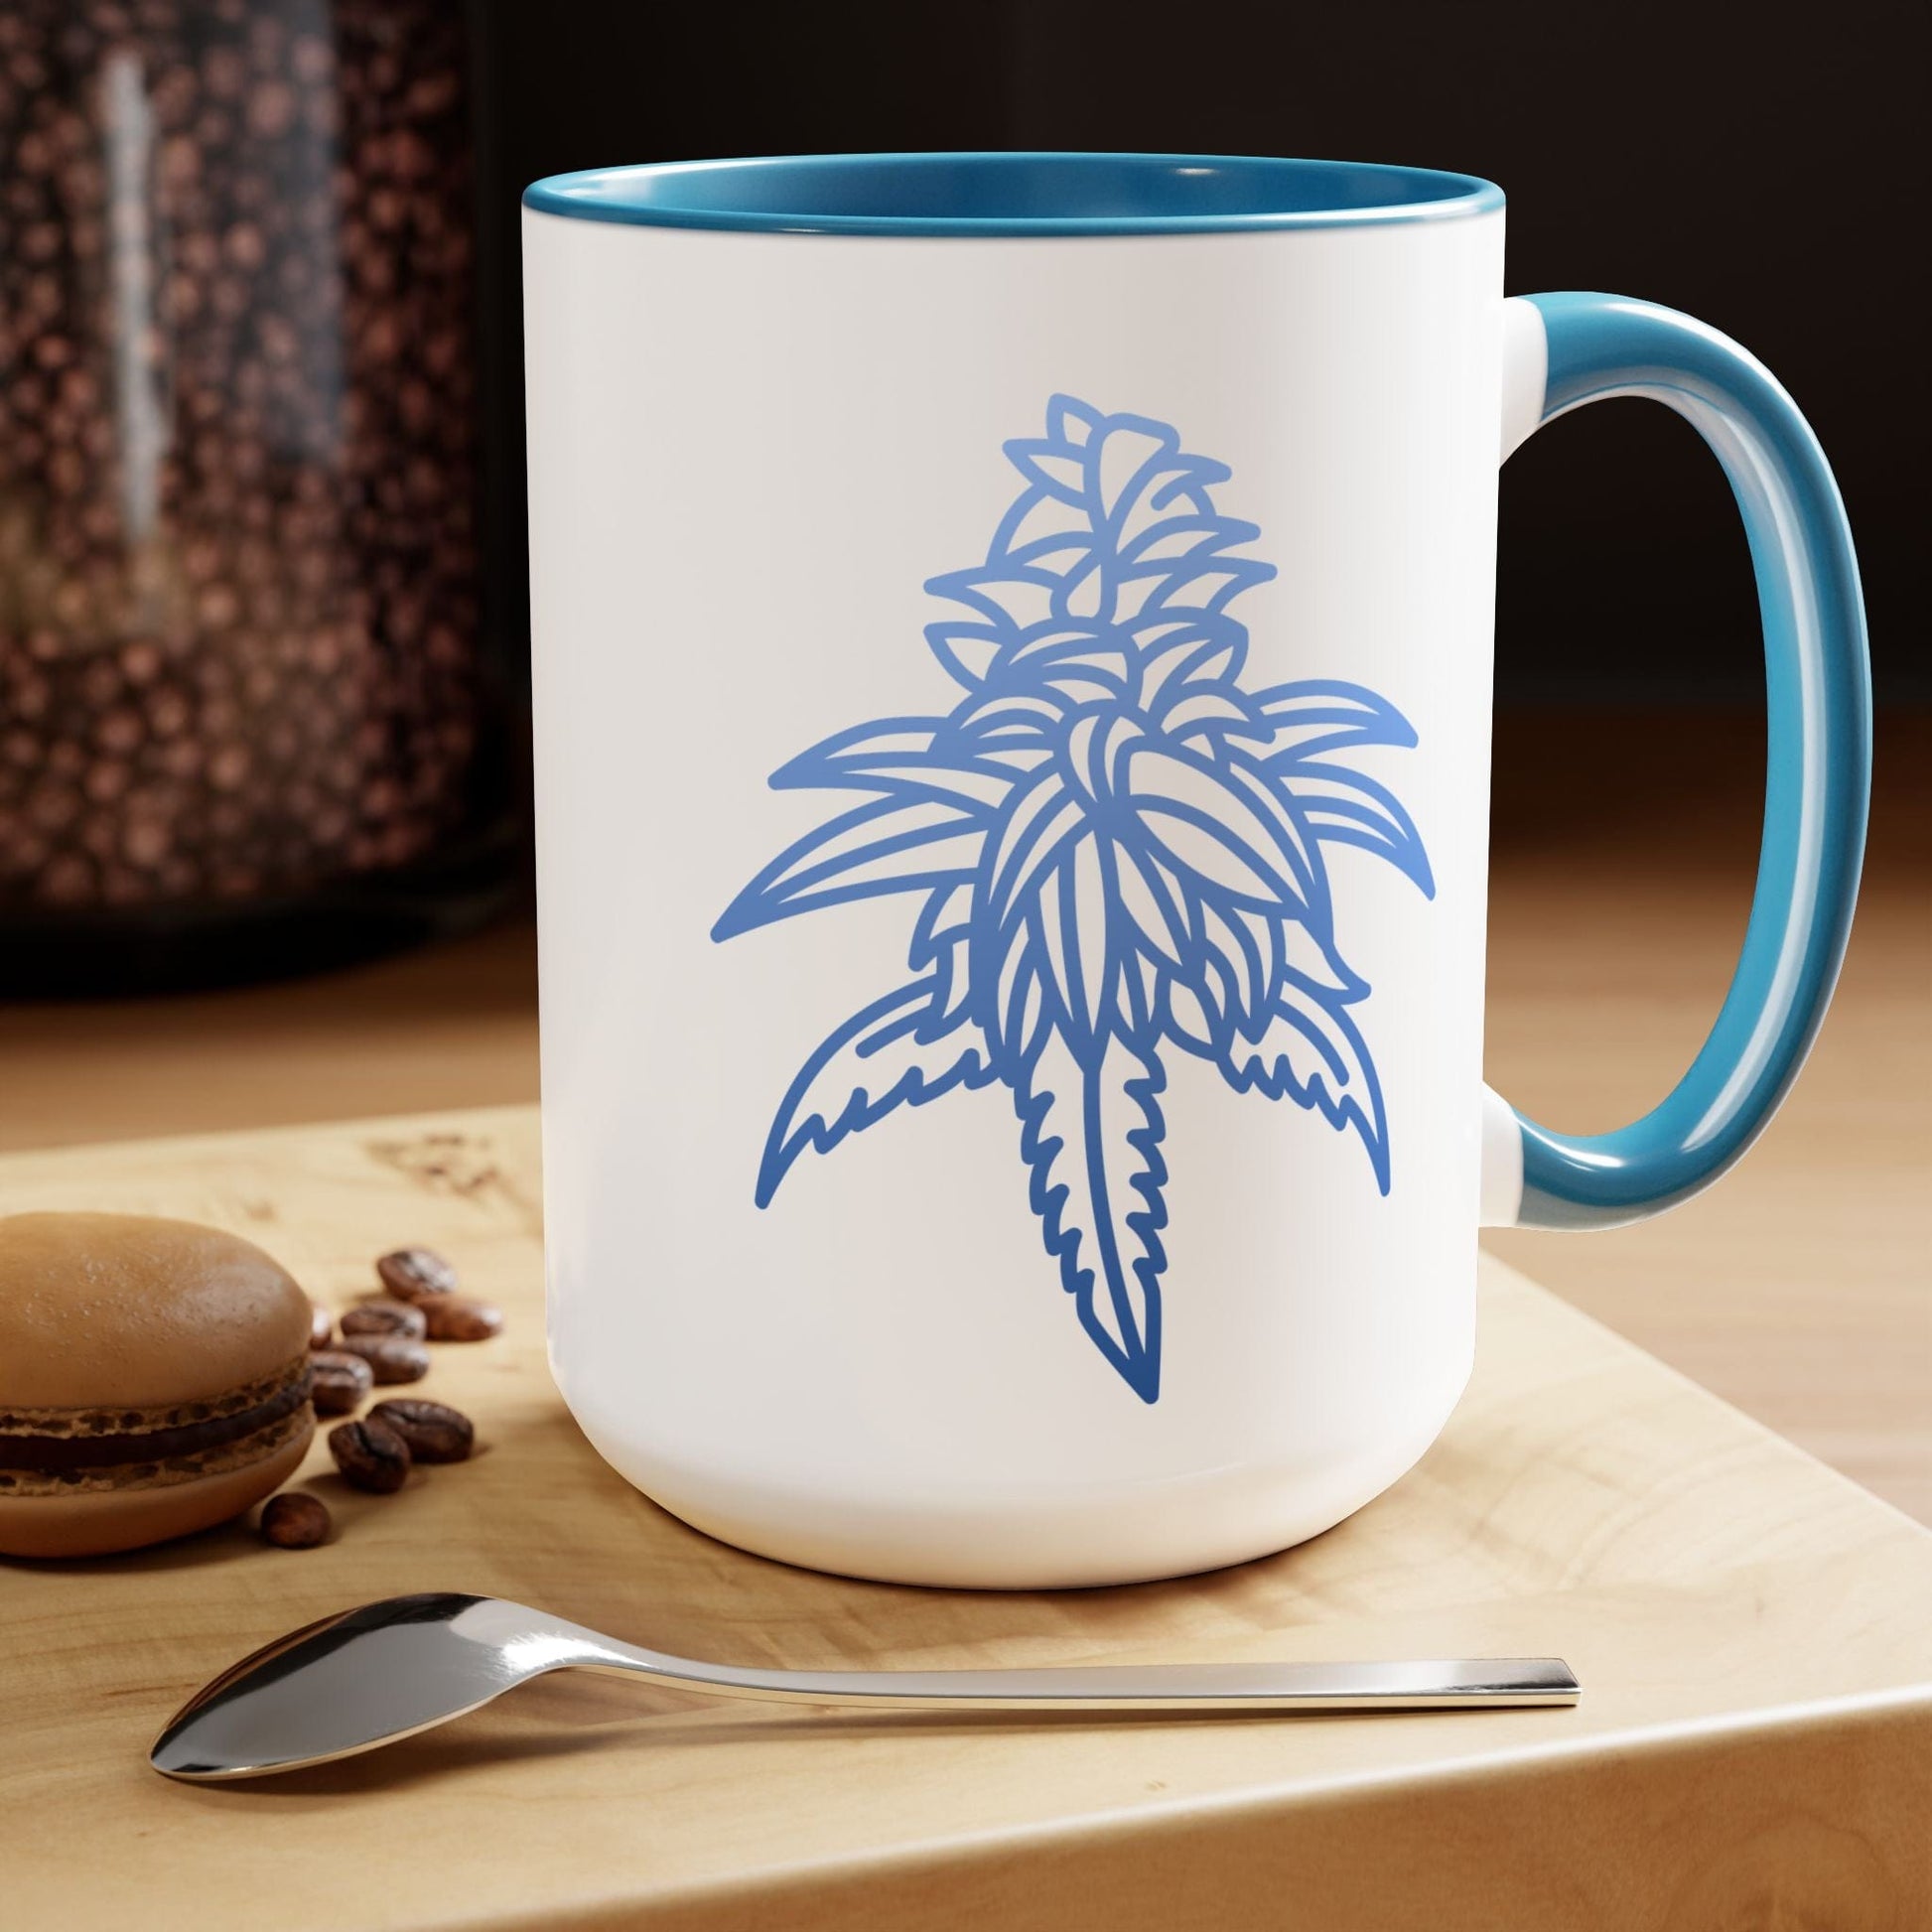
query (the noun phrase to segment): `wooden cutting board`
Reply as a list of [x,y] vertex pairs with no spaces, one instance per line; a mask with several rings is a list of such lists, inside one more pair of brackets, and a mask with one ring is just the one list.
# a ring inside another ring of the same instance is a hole
[[[727,1549],[662,1514],[602,1464],[566,1416],[543,1365],[537,1123],[521,1109],[10,1157],[0,1163],[0,1208],[100,1206],[207,1218],[256,1238],[339,1309],[371,1286],[370,1258],[403,1243],[435,1245],[510,1316],[500,1340],[440,1350],[424,1392],[469,1410],[487,1449],[471,1464],[425,1470],[388,1500],[347,1492],[317,1446],[308,1483],[337,1512],[338,1539],[311,1554],[269,1551],[240,1524],[145,1554],[67,1565],[0,1564],[0,1924],[144,1932],[391,1928],[1028,1929],[1449,1932],[1764,1928],[1914,1932],[1932,1923],[1932,1535],[1499,1264],[1485,1264],[1478,1371],[1439,1446],[1391,1494],[1302,1550],[1191,1581],[1085,1592],[1000,1596],[891,1588],[798,1572]],[[358,1600],[426,1587],[503,1593],[660,1648],[753,1663],[859,1666],[1560,1653],[1586,1691],[1576,1710],[1188,1723],[892,1720],[702,1704],[603,1679],[558,1677],[455,1725],[370,1756],[255,1784],[187,1788],[150,1773],[144,1751],[163,1720],[205,1679],[271,1635]]]

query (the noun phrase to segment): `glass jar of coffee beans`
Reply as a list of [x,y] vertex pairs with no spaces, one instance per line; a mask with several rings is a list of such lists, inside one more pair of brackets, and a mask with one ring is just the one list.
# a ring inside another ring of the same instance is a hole
[[454,0],[7,0],[0,7],[0,991],[72,990],[268,974],[361,953],[475,919],[501,896],[509,851],[499,687],[481,642],[474,192],[463,7]]

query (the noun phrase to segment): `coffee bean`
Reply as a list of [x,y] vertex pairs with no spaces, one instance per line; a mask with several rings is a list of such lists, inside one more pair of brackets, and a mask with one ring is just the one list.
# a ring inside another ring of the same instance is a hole
[[451,1295],[432,1299],[421,1305],[427,1319],[427,1335],[431,1341],[470,1342],[490,1338],[500,1332],[503,1322],[501,1311],[493,1305],[467,1297]]
[[399,1490],[407,1480],[412,1459],[409,1448],[392,1428],[381,1422],[365,1419],[340,1424],[329,1433],[329,1448],[343,1475],[352,1486],[372,1493],[387,1494]]
[[421,1303],[431,1298],[452,1293],[458,1287],[458,1277],[453,1267],[439,1254],[425,1248],[410,1248],[392,1252],[379,1258],[375,1265],[378,1276],[391,1295],[406,1302]]
[[360,1358],[368,1367],[376,1384],[384,1385],[404,1384],[419,1380],[429,1372],[430,1356],[421,1341],[405,1335],[390,1333],[349,1333],[342,1335],[339,1346],[342,1351]]
[[375,1378],[370,1364],[356,1354],[332,1349],[312,1352],[310,1357],[311,1397],[318,1415],[341,1415],[354,1410],[371,1392]]
[[331,1346],[334,1336],[334,1319],[328,1311],[319,1305],[312,1305],[312,1321],[309,1347],[313,1350],[327,1349]]
[[468,1459],[474,1447],[474,1428],[467,1416],[448,1406],[423,1399],[387,1399],[370,1410],[370,1419],[383,1421],[404,1439],[417,1462],[446,1463]]
[[259,1523],[260,1536],[272,1546],[287,1549],[307,1549],[316,1547],[327,1541],[332,1525],[331,1513],[320,1499],[306,1493],[290,1491],[275,1495],[264,1508]]
[[397,1335],[410,1339],[422,1339],[426,1332],[426,1318],[421,1309],[409,1303],[395,1300],[373,1300],[349,1309],[340,1319],[344,1335]]

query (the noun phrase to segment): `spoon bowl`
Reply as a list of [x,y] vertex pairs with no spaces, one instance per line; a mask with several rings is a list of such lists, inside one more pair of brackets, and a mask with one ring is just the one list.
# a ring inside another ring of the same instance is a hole
[[243,1777],[323,1763],[412,1735],[477,1709],[524,1681],[566,1664],[590,1661],[574,1626],[498,1599],[459,1593],[422,1593],[370,1603],[306,1625],[243,1658],[204,1687],[172,1719],[150,1751],[151,1765],[170,1776],[198,1780]]

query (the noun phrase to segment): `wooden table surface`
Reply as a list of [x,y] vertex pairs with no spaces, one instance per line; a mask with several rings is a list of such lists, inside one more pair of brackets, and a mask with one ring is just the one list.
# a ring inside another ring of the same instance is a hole
[[[339,1512],[337,1540],[310,1554],[267,1550],[240,1524],[156,1551],[79,1564],[0,1564],[1,1923],[80,1932],[360,1932],[360,1928],[649,1928],[651,1932],[1036,1932],[1282,1928],[1290,1932],[1684,1932],[1773,1926],[1910,1932],[1932,1921],[1932,1535],[1495,1261],[1485,1263],[1477,1375],[1443,1439],[1410,1477],[1344,1525],[1295,1552],[1193,1580],[1089,1592],[975,1594],[847,1583],[735,1553],[660,1513],[599,1461],[564,1413],[542,1363],[535,1115],[520,1110],[6,1157],[0,1186],[10,1205],[121,1207],[218,1220],[266,1244],[338,1309],[371,1286],[370,1256],[406,1241],[435,1244],[510,1315],[498,1341],[440,1349],[425,1391],[473,1413],[483,1449],[472,1463],[419,1471],[395,1498],[355,1495],[314,1450],[307,1480]],[[602,1678],[560,1678],[390,1751],[257,1784],[182,1787],[146,1769],[145,1745],[193,1687],[271,1635],[359,1599],[423,1587],[500,1592],[657,1647],[748,1662],[838,1667],[1529,1653],[1567,1656],[1586,1687],[1576,1710],[1205,1722],[969,1722],[718,1707]]]
[[[1766,1138],[1720,1187],[1656,1222],[1604,1236],[1495,1235],[1496,1253],[1911,1513],[1932,1524],[1932,723],[1922,713],[1880,713],[1870,858],[1844,981],[1813,1061]],[[1535,1114],[1572,1131],[1607,1128],[1651,1105],[1691,1057],[1716,1012],[1744,929],[1762,789],[1762,729],[1756,717],[1704,712],[1499,715],[1486,1066],[1492,1084]],[[176,1000],[0,1008],[0,1149],[527,1100],[536,1095],[533,938],[524,924],[302,984]]]

